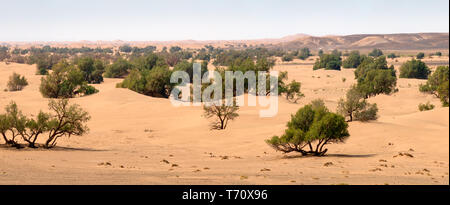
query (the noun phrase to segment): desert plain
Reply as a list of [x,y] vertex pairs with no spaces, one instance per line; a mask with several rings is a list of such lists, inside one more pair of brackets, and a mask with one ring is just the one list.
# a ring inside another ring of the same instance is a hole
[[[148,97],[129,90],[115,87],[122,80],[105,78],[104,84],[93,85],[101,92],[89,96],[70,99],[70,103],[77,103],[92,116],[88,124],[90,131],[87,135],[60,139],[57,148],[50,150],[29,148],[20,150],[0,146],[0,184],[201,184],[260,184],[313,185],[374,184],[382,185],[413,184],[449,185],[449,107],[443,108],[438,98],[419,92],[418,86],[427,80],[398,78],[397,93],[369,98],[369,103],[377,103],[379,118],[375,121],[349,123],[350,138],[344,143],[328,145],[329,152],[323,157],[303,157],[296,153],[284,154],[276,151],[266,144],[265,140],[273,136],[282,134],[291,115],[303,106],[318,98],[323,99],[330,110],[335,111],[339,100],[355,82],[354,69],[330,70],[312,70],[314,60],[308,59],[306,61],[296,60],[292,63],[277,62],[273,70],[288,71],[290,80],[301,81],[304,97],[295,104],[280,96],[278,114],[271,118],[259,118],[259,107],[242,106],[239,110],[239,117],[230,123],[227,130],[211,130],[209,126],[211,121],[203,117],[203,107],[174,107],[168,99]],[[10,101],[15,101],[24,114],[30,115],[42,110],[47,111],[48,99],[42,97],[39,90],[41,76],[36,75],[36,65],[31,65],[0,62],[0,113]],[[23,75],[28,79],[29,85],[19,92],[3,92],[9,76],[14,72]],[[437,106],[434,110],[422,112],[418,111],[418,104],[429,102]],[[411,58],[403,57],[396,62],[387,61],[398,69],[399,64]],[[448,55],[426,60],[448,61]]]

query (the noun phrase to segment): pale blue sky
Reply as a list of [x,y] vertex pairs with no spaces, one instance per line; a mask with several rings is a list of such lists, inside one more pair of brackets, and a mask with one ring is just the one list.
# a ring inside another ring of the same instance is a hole
[[310,0],[169,0],[162,1],[148,0],[16,0],[0,0],[0,41],[33,41],[122,40],[219,40],[273,38],[278,38],[288,35],[299,33],[314,35],[331,35],[375,33],[449,32],[449,0],[324,0],[320,1]]

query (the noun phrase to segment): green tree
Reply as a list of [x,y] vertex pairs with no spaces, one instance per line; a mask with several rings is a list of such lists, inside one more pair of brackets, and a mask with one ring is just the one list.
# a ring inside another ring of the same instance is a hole
[[412,59],[412,60],[405,62],[400,68],[400,78],[410,78],[427,79],[429,74],[432,72],[430,70],[426,64],[420,60],[418,60]]
[[105,71],[105,67],[102,61],[98,60],[99,59],[94,59],[90,57],[86,57],[77,61],[76,64],[78,67],[83,73],[84,80],[88,82],[89,83],[93,83],[97,84],[103,82],[103,76],[102,76]]
[[286,86],[286,91],[285,89],[286,94],[286,98],[287,100],[291,100],[295,103],[297,103],[297,101],[303,97],[304,97],[304,94],[300,91],[301,87],[301,83],[294,80],[291,83]]
[[308,155],[321,156],[325,155],[328,150],[324,148],[326,144],[343,142],[350,136],[348,130],[348,125],[343,116],[329,112],[327,108],[323,106],[314,106],[310,104],[298,110],[296,114],[291,116],[291,121],[288,122],[286,131],[281,137],[275,136],[265,142],[278,151],[281,151],[285,153],[294,152],[299,152],[303,155]]
[[302,60],[304,60],[311,56],[311,52],[310,52],[309,48],[303,48],[299,51],[298,56],[298,58]]
[[84,79],[83,72],[74,66],[66,62],[68,61],[62,61],[53,67],[53,72],[45,77],[41,78],[40,92],[44,97],[51,98],[70,98],[74,97],[78,95],[89,95],[98,92],[94,87],[88,85]]
[[396,72],[392,64],[389,68],[387,65],[386,56],[381,56],[376,58],[369,57],[365,58],[355,71],[355,77],[357,80],[357,87],[360,93],[366,98],[380,94],[388,94],[392,93],[395,89],[397,82]]
[[419,89],[421,92],[428,93],[432,94],[439,98],[444,106],[449,106],[449,66],[439,66],[432,74],[428,79],[427,83],[424,85],[420,85]]
[[314,65],[313,69],[315,70],[319,69],[324,68],[327,70],[340,70],[341,68],[342,60],[340,56],[336,54],[324,54],[320,56],[320,60],[319,58]]
[[238,112],[239,108],[236,104],[235,100],[231,105],[227,105],[226,103],[222,103],[222,105],[215,105],[213,104],[208,106],[204,104],[203,110],[204,108],[204,112],[203,116],[206,118],[210,118],[214,117],[217,118],[215,122],[214,121],[211,125],[212,129],[219,129],[221,130],[226,129],[227,126],[229,121],[231,120],[231,121],[235,119],[240,115],[236,112]]
[[342,63],[344,68],[357,68],[361,63],[362,58],[361,57],[359,51],[352,51],[348,56]]
[[383,54],[382,50],[376,48],[372,50],[369,54],[369,56],[377,58],[375,57],[379,57],[383,55]]
[[120,78],[126,76],[132,68],[132,64],[130,64],[127,60],[120,58],[106,68],[105,77],[112,78]]
[[417,54],[416,57],[418,59],[423,59],[425,56],[426,55],[422,52],[421,52]]

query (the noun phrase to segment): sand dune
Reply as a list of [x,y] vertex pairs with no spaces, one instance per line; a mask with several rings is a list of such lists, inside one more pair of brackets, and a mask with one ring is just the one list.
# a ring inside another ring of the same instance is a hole
[[[264,140],[274,135],[282,134],[290,115],[313,99],[322,98],[331,110],[335,110],[339,99],[354,82],[353,68],[339,71],[312,70],[312,65],[276,65],[275,70],[289,71],[289,80],[302,81],[302,91],[306,96],[297,104],[290,103],[283,98],[279,98],[279,114],[272,118],[259,118],[259,107],[241,107],[237,120],[230,123],[229,129],[222,131],[207,129],[210,121],[202,117],[202,107],[173,107],[167,99],[144,96],[129,90],[114,88],[119,79],[106,79],[103,84],[95,85],[101,92],[91,96],[72,99],[71,103],[78,103],[91,114],[92,119],[88,124],[91,130],[88,135],[60,140],[57,150],[17,150],[0,148],[0,184],[445,184],[449,185],[449,109],[440,107],[439,99],[418,92],[418,86],[424,80],[398,79],[399,92],[390,96],[382,95],[371,98],[369,102],[378,103],[380,119],[368,123],[352,122],[349,129],[351,136],[345,144],[329,145],[329,155],[321,158],[309,157],[300,157],[296,154],[285,155],[275,151],[265,144]],[[35,75],[35,66],[0,63],[0,89],[6,87],[7,79],[14,71],[27,77],[30,85],[20,92],[0,92],[0,107],[4,107],[11,100],[16,101],[25,114],[31,114],[47,109],[47,101],[39,93],[40,76]],[[438,106],[434,111],[418,112],[417,105],[428,101]]]

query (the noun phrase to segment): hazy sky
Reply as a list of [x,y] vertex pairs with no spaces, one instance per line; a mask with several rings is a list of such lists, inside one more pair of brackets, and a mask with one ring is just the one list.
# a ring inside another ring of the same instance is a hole
[[150,0],[14,0],[0,0],[0,41],[55,41],[72,40],[181,40],[192,39],[197,40],[279,38],[288,35],[299,33],[318,35],[376,33],[449,32],[449,0],[306,0],[166,0],[162,1]]

